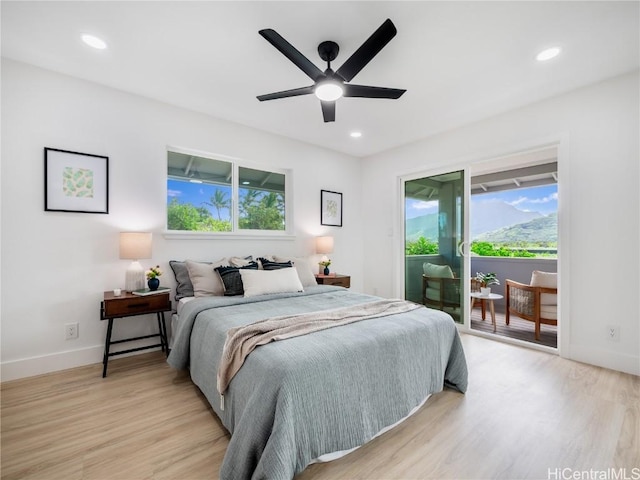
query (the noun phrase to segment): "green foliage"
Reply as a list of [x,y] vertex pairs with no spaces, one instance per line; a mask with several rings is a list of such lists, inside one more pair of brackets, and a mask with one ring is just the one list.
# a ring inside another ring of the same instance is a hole
[[180,203],[177,198],[173,198],[170,202],[167,208],[167,225],[169,230],[206,231],[214,232],[231,231],[231,223],[228,221],[219,220],[212,217],[210,212],[205,207],[196,207],[191,204]]
[[284,201],[284,194],[272,192],[267,193],[258,191],[251,189],[241,190],[240,205],[240,215],[238,221],[239,229],[272,230],[285,230]]
[[495,272],[491,272],[487,273],[477,272],[475,278],[485,287],[492,285],[500,285],[500,282]]
[[413,241],[407,241],[405,248],[405,255],[415,255],[438,254],[439,252],[439,248],[437,243],[430,240],[426,240],[424,236],[420,236],[417,240]]
[[[216,190],[209,202],[204,202],[203,206],[197,207],[191,204],[181,203],[175,198],[171,200],[167,208],[167,222],[169,230],[203,231],[208,232],[224,232],[232,230],[232,223],[228,220],[221,220],[223,209],[231,209],[231,201],[227,198],[227,193],[221,190]],[[285,230],[284,201],[284,195],[279,193],[261,191],[249,189],[245,189],[240,191],[239,207],[240,213],[238,224],[240,229],[271,230]],[[211,213],[204,205],[215,208],[218,218],[214,218]]]
[[536,254],[530,252],[525,249],[519,248],[515,248],[502,245],[496,246],[494,244],[487,242],[473,242],[471,245],[471,252],[472,252],[479,256],[513,257],[536,257]]

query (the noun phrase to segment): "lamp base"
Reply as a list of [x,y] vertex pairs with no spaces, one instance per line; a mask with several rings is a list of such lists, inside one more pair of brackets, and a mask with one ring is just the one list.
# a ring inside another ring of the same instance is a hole
[[138,261],[133,261],[129,267],[126,272],[125,279],[125,291],[132,291],[141,289],[145,288],[145,276],[144,269]]

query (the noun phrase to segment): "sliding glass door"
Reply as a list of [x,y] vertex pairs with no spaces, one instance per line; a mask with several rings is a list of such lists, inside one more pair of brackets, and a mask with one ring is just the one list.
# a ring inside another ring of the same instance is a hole
[[405,272],[405,298],[451,314],[457,323],[464,323],[465,293],[465,262],[461,251],[465,240],[465,172],[462,170],[443,174],[408,180],[404,180]]

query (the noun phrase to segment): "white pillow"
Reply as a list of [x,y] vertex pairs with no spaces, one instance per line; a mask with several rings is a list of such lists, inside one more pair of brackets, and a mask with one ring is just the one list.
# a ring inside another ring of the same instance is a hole
[[310,264],[307,258],[301,257],[289,257],[275,256],[275,262],[284,262],[291,261],[297,270],[299,279],[301,283],[304,287],[317,285],[317,282],[314,273]]
[[[532,274],[530,285],[533,286],[549,288],[557,288],[557,273],[539,271],[535,270]],[[541,305],[548,306],[553,306],[557,305],[557,294],[542,293],[540,296],[541,298]],[[552,317],[543,317],[547,319]]]
[[302,292],[304,290],[295,267],[291,267],[274,270],[239,270],[242,280],[245,297],[249,297],[273,293]]
[[216,267],[228,265],[227,260],[224,258],[212,263],[203,263],[186,260],[186,264],[193,287],[195,297],[212,296],[220,296],[224,295],[224,285],[219,275],[215,270]]

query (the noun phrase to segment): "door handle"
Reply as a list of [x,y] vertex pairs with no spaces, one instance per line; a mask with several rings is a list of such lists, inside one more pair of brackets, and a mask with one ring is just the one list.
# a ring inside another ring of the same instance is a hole
[[468,245],[468,242],[464,241],[460,241],[459,243],[458,241],[458,245],[457,249],[459,254],[464,257],[468,256],[468,251],[465,251],[465,246]]

